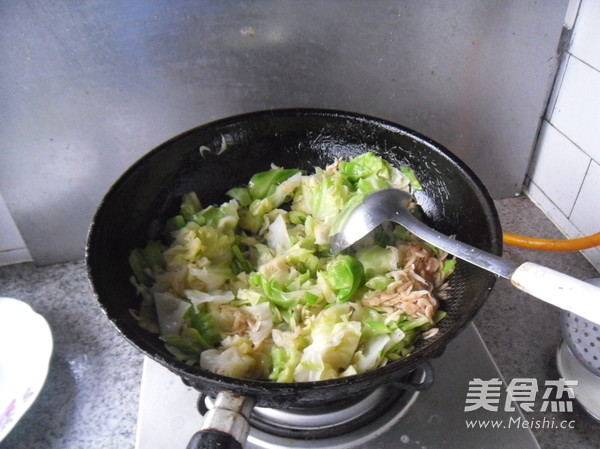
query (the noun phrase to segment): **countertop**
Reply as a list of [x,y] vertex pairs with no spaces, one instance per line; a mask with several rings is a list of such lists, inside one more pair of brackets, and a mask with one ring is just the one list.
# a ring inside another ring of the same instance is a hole
[[[41,267],[28,263],[0,267],[0,295],[24,300],[46,318],[53,331],[54,349],[48,378],[39,396],[29,411],[0,445],[0,449],[51,448],[69,449],[82,448],[134,448],[143,356],[123,339],[101,312],[95,301],[88,283],[84,261]],[[508,281],[499,279],[486,303],[479,312],[474,321],[506,381],[521,378],[536,378],[540,384],[559,377],[554,363],[557,346],[561,340],[560,315],[558,310],[511,287]],[[574,421],[575,429],[532,429],[542,449],[558,448],[598,448],[600,425],[576,406],[571,413],[533,412],[528,417],[547,421],[568,419]],[[525,196],[496,201],[504,231],[560,239],[562,234]],[[583,279],[600,276],[581,254],[539,252],[506,246],[504,256],[516,261],[534,261]]]

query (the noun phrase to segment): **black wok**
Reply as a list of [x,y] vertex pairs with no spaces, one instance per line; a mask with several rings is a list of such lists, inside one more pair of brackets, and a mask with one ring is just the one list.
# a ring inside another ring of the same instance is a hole
[[228,378],[177,361],[165,348],[159,338],[138,326],[129,309],[136,308],[139,300],[130,281],[131,272],[127,262],[130,251],[159,236],[166,220],[177,213],[182,194],[196,191],[204,205],[223,202],[227,189],[247,182],[252,174],[270,168],[271,163],[288,168],[301,168],[311,172],[315,166],[323,167],[339,158],[347,158],[371,150],[396,165],[411,166],[425,189],[415,195],[429,224],[442,233],[455,234],[457,239],[496,254],[501,254],[502,238],[498,216],[487,190],[467,166],[442,146],[404,127],[379,119],[351,113],[325,110],[294,109],[257,112],[221,120],[198,127],[169,140],[144,156],[123,174],[106,194],[95,215],[89,231],[86,252],[88,274],[99,303],[108,318],[128,341],[148,356],[178,375],[188,384],[206,393],[215,394],[223,390],[250,397],[260,406],[279,407],[310,405],[366,393],[381,385],[395,382],[426,360],[440,355],[447,343],[455,337],[472,318],[489,294],[497,277],[472,265],[460,262],[450,280],[449,298],[442,306],[448,313],[435,337],[417,343],[415,351],[404,359],[367,373],[328,381],[283,384]]

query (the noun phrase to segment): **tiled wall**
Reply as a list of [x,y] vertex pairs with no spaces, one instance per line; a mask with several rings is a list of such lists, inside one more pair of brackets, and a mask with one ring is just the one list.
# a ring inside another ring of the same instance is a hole
[[[574,27],[572,40],[557,79],[554,94],[542,126],[536,152],[530,168],[526,194],[545,212],[567,237],[575,238],[600,232],[600,0],[581,0]],[[600,271],[600,248],[596,247],[582,252],[595,267]]]

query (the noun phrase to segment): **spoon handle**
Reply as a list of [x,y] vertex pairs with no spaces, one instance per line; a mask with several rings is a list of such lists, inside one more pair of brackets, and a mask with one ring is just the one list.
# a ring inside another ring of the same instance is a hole
[[547,267],[530,262],[526,262],[519,266],[510,278],[511,283],[521,290],[537,298],[592,321],[600,325],[600,288],[593,285]]

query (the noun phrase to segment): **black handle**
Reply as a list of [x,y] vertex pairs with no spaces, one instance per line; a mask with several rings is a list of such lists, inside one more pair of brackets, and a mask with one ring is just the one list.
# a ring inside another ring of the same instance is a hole
[[230,434],[212,429],[207,429],[205,430],[201,430],[195,433],[188,444],[187,449],[242,449],[242,445]]

